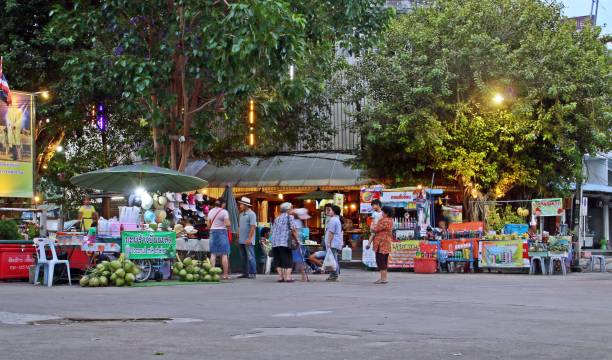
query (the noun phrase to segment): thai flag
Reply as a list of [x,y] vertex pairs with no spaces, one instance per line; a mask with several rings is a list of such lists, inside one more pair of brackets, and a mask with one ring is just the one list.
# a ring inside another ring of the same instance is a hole
[[10,106],[12,102],[12,98],[9,86],[5,76],[4,76],[2,68],[2,57],[0,57],[0,100],[4,101],[8,106]]

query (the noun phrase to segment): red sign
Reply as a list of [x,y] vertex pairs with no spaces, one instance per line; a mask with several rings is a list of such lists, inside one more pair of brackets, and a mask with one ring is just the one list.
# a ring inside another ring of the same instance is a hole
[[25,252],[0,252],[0,279],[29,279],[29,267],[35,264],[35,260],[31,253]]
[[458,239],[440,240],[440,246],[441,250],[447,250],[451,256],[454,251],[459,250],[466,248],[469,248],[471,243],[472,251],[472,257],[477,260],[479,248],[478,244],[479,240],[478,238],[473,238],[471,239]]

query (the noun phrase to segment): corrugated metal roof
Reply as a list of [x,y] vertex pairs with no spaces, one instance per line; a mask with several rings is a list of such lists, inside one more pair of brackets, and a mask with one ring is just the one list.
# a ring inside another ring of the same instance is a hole
[[195,161],[189,164],[185,171],[187,174],[196,176],[208,181],[210,187],[222,187],[228,185],[236,187],[262,188],[267,187],[331,186],[350,186],[361,185],[369,183],[370,179],[362,177],[361,171],[350,167],[348,161],[354,159],[354,155],[338,153],[311,153],[298,155],[276,156],[270,158],[248,157],[243,162],[237,161],[228,166],[218,167],[203,160]]

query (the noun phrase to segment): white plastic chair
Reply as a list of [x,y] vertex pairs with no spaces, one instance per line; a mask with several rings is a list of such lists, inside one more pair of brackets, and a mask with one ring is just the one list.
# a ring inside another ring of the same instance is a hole
[[[68,260],[60,260],[58,259],[55,247],[55,241],[38,238],[33,240],[37,244],[38,252],[38,260],[36,265],[35,278],[35,283],[38,279],[40,269],[43,268],[44,274],[44,278],[43,282],[49,287],[52,286],[54,274],[54,269],[56,264],[65,264],[67,271],[70,286],[71,284],[70,266]],[[48,260],[45,248],[48,246],[51,252],[52,258]]]

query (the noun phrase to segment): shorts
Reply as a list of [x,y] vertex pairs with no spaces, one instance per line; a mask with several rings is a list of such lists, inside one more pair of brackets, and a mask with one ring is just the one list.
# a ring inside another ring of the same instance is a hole
[[389,254],[384,254],[377,252],[376,252],[375,256],[378,269],[379,270],[387,270],[388,268],[388,262]]
[[284,269],[288,269],[293,268],[293,261],[292,252],[290,248],[286,247],[275,247],[271,250],[273,251],[273,256],[276,262],[277,266]]
[[229,241],[228,234],[226,229],[214,229],[210,231],[210,253],[217,255],[228,255],[230,252],[230,246]]

